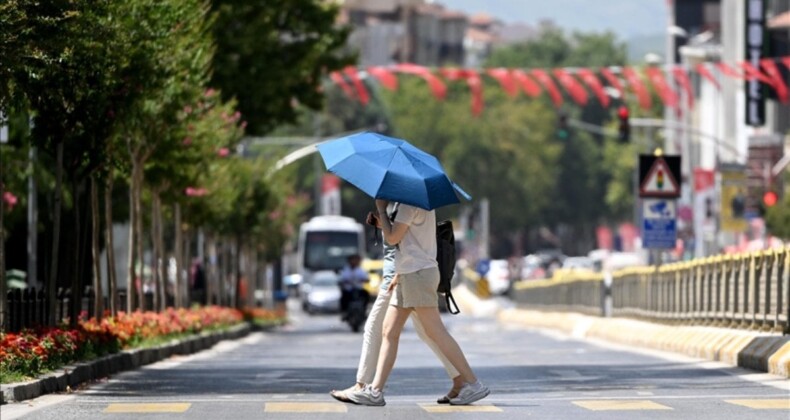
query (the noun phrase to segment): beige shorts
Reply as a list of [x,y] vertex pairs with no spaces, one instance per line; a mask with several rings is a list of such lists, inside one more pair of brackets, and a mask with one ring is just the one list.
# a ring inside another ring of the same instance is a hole
[[398,282],[394,290],[393,296],[390,304],[400,308],[431,307],[438,307],[438,295],[437,290],[439,283],[439,273],[438,268],[433,267],[406,274],[398,274]]

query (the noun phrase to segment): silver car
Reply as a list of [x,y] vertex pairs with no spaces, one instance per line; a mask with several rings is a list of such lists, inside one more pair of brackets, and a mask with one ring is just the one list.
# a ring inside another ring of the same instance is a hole
[[331,270],[314,272],[307,278],[302,281],[301,285],[302,307],[304,311],[311,314],[319,312],[333,313],[340,311],[340,302],[341,292],[338,284],[340,279],[339,274]]

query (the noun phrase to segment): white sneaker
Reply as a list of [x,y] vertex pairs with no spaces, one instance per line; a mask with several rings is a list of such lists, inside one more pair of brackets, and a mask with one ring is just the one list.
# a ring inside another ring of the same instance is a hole
[[449,403],[452,405],[467,405],[482,399],[489,395],[490,390],[479,381],[472,383],[467,383],[462,386],[456,398],[450,399]]
[[347,391],[345,394],[348,399],[357,404],[371,406],[384,406],[386,403],[383,396],[383,392],[376,390],[370,385],[366,385],[363,389]]

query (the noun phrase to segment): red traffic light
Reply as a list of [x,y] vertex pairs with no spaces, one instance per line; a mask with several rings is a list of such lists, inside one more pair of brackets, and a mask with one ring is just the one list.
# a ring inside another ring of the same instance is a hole
[[625,106],[620,106],[618,109],[618,116],[621,120],[625,120],[629,118],[629,111],[627,107]]
[[763,194],[763,202],[766,207],[771,207],[775,205],[778,201],[778,196],[776,192],[772,191],[768,191]]

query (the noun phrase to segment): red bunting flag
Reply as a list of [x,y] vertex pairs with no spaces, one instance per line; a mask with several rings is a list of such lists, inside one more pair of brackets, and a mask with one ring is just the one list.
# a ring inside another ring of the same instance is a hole
[[705,63],[699,63],[695,68],[698,74],[699,74],[704,78],[713,84],[717,89],[721,89],[720,84],[715,76],[711,72],[708,67]]
[[638,102],[643,109],[648,110],[651,108],[652,104],[649,93],[640,76],[630,67],[623,67],[622,71],[631,89],[637,96]]
[[416,75],[424,79],[428,84],[435,98],[439,100],[445,99],[447,90],[445,84],[428,69],[423,66],[407,63],[396,64],[395,71],[402,73]]
[[614,88],[619,92],[620,98],[624,98],[624,90],[622,84],[616,75],[608,68],[601,68],[601,73],[609,84],[610,86]]
[[605,108],[609,106],[610,102],[610,97],[606,93],[600,81],[593,71],[585,68],[580,68],[577,73],[581,79],[593,92],[596,96],[601,105]]
[[687,104],[688,108],[692,108],[694,101],[694,96],[689,77],[684,68],[680,66],[674,66],[672,69],[674,79],[683,90],[687,100]]
[[773,85],[772,80],[761,72],[758,68],[754,67],[750,62],[746,61],[740,63],[740,67],[744,70],[744,78],[747,80],[757,80],[761,82],[769,85]]
[[330,72],[330,77],[333,82],[338,85],[349,98],[356,99],[352,88],[346,81],[342,74],[338,71]]
[[533,69],[531,72],[534,77],[540,82],[549,94],[556,107],[560,107],[563,103],[562,96],[557,87],[551,78],[544,70],[538,69]]
[[560,68],[552,70],[560,83],[576,103],[583,106],[587,104],[588,100],[588,94],[582,85],[572,76],[565,70]]
[[398,81],[397,77],[390,71],[386,68],[381,66],[370,66],[367,70],[369,74],[376,78],[381,85],[385,88],[389,90],[393,91],[397,90],[398,85]]
[[532,97],[536,97],[540,95],[542,91],[540,85],[527,75],[522,69],[517,69],[512,72],[514,77],[519,83],[524,93]]
[[518,85],[513,75],[509,69],[503,68],[496,68],[487,70],[487,74],[493,78],[499,83],[503,90],[507,95],[511,97],[515,97],[518,95],[519,89]]
[[788,88],[777,65],[773,59],[761,59],[761,65],[772,82],[771,84],[776,92],[778,100],[783,103],[788,103],[790,96],[788,92]]
[[367,105],[369,101],[369,95],[365,86],[361,79],[360,79],[355,66],[349,66],[344,69],[344,73],[350,78],[353,84],[356,91],[357,96],[359,100],[362,105]]
[[722,74],[729,77],[740,79],[746,79],[747,77],[742,73],[738,72],[727,64],[723,62],[719,62],[715,64],[715,65]]
[[472,100],[471,106],[473,115],[478,116],[482,113],[483,107],[483,102],[482,81],[477,71],[471,69],[443,68],[439,72],[447,79],[453,81],[463,79],[465,79],[470,89]]
[[646,73],[654,88],[658,94],[665,106],[674,108],[679,106],[679,101],[677,93],[670,87],[665,78],[662,70],[656,67],[651,66],[646,69]]

